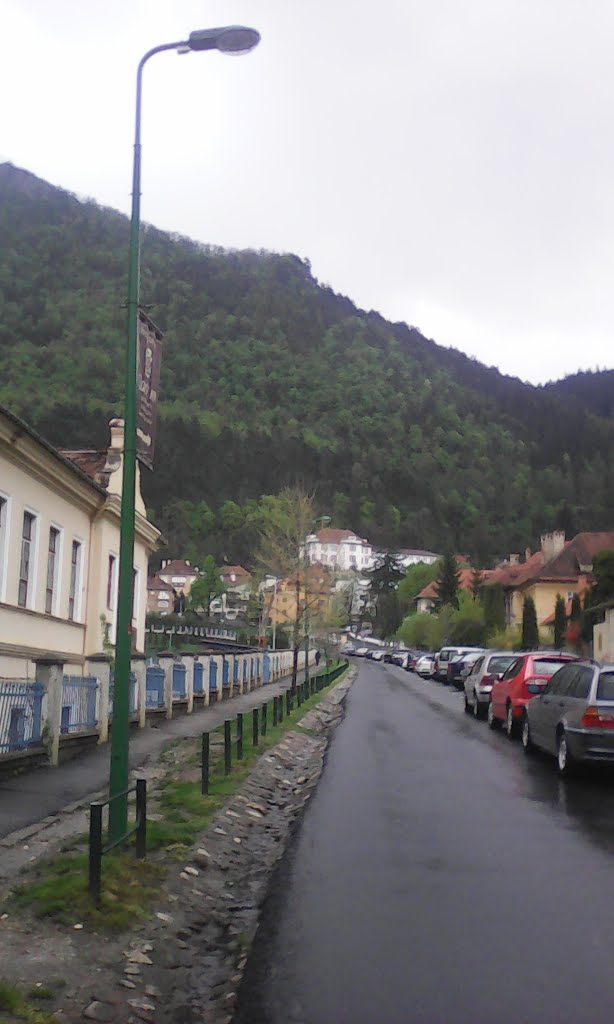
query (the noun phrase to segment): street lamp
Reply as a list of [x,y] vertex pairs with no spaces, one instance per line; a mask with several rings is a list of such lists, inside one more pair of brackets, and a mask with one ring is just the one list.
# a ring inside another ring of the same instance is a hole
[[215,49],[224,53],[239,54],[248,52],[258,44],[260,36],[256,30],[240,26],[227,26],[191,32],[187,40],[162,44],[151,49],[141,58],[137,69],[135,130],[128,280],[124,434],[118,606],[114,693],[114,709],[111,750],[109,795],[111,799],[109,814],[109,830],[111,841],[117,841],[127,832],[127,800],[129,732],[129,687],[132,625],[136,458],[136,392],[140,257],[140,196],[142,71],[147,61],[156,54],[170,49],[180,53]]
[[[304,636],[305,678],[304,676],[305,690],[309,692],[309,666],[308,662],[309,648],[309,620],[308,597],[308,573],[309,563],[307,539],[306,537],[304,547],[304,583],[305,605]],[[331,521],[331,517],[327,515],[314,518],[312,528],[318,524],[328,525]]]

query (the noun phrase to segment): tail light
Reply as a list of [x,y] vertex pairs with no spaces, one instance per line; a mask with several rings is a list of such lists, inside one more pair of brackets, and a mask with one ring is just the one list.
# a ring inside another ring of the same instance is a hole
[[614,714],[602,711],[596,706],[587,706],[580,723],[581,727],[589,728],[614,729]]
[[494,681],[493,676],[489,674],[485,674],[482,678],[481,681],[481,685],[492,685]]
[[547,684],[548,679],[543,677],[530,677],[524,681],[524,686],[525,694],[533,696],[542,692]]

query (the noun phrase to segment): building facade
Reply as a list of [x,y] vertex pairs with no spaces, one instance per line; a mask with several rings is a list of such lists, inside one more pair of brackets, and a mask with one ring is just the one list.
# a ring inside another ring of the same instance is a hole
[[353,569],[360,571],[364,571],[372,567],[374,559],[373,547],[367,540],[356,535],[353,531],[328,528],[324,528],[315,533],[309,534],[306,539],[307,557],[311,564],[320,563],[333,570],[347,571]]
[[[123,421],[111,420],[111,444],[105,451],[61,451],[50,445],[22,420],[0,406],[0,677],[34,678],[36,659],[58,660],[78,673],[89,656],[111,649],[115,642],[119,564]],[[133,633],[136,651],[144,651],[148,558],[158,544],[159,532],[147,519],[137,474],[134,570]]]

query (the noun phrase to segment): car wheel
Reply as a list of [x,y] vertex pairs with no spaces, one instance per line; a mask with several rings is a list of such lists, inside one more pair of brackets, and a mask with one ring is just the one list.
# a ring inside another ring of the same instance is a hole
[[557,739],[557,764],[559,775],[566,777],[572,776],[575,766],[575,762],[569,750],[565,731],[561,730]]
[[490,729],[495,730],[500,727],[500,721],[494,716],[493,709],[492,700],[488,706],[488,713],[487,718],[488,724]]
[[465,692],[464,697],[464,710],[466,714],[471,714],[471,706],[467,698],[467,694]]
[[510,740],[515,738],[517,733],[516,721],[513,715],[513,709],[511,704],[508,704],[505,723],[505,730],[507,735]]
[[531,736],[530,725],[528,715],[525,711],[523,716],[521,738],[522,744],[525,754],[529,755],[533,753],[535,749]]
[[474,718],[478,720],[482,718],[482,711],[478,700],[477,695],[474,691],[473,700],[473,712]]

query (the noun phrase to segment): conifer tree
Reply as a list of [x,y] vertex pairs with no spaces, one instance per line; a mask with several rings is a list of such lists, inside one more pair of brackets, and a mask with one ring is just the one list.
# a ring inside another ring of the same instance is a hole
[[564,641],[567,624],[566,608],[564,598],[558,593],[556,597],[554,616],[554,645],[557,650],[562,648]]
[[460,582],[460,571],[455,556],[451,553],[447,553],[442,557],[439,572],[435,582],[438,596],[437,601],[438,608],[448,605],[454,608],[458,608],[458,593]]
[[539,636],[535,603],[532,597],[526,596],[523,603],[522,628],[522,648],[525,650],[533,650],[537,648],[539,644]]

